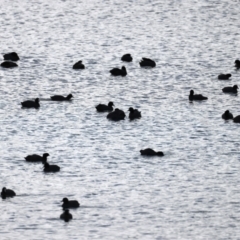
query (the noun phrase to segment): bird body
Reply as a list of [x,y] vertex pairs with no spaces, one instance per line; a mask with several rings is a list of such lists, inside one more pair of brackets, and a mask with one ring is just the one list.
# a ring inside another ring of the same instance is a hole
[[127,72],[125,66],[121,66],[123,67],[121,69],[117,68],[112,68],[114,69],[110,70],[110,73],[114,76],[126,76],[127,74]]
[[236,59],[238,60],[235,60],[235,66],[238,70],[240,67],[240,60]]
[[237,93],[238,92],[237,88],[238,90],[238,86],[236,85],[235,85],[232,87],[228,86],[230,87],[225,87],[221,90],[225,93]]
[[50,164],[46,162],[44,165],[44,172],[56,172],[60,171],[60,167],[56,165],[50,165]]
[[40,106],[39,102],[39,98],[36,98],[35,101],[29,100],[22,102],[21,103],[22,107],[25,108],[39,108]]
[[3,55],[4,59],[5,60],[16,61],[20,60],[20,59],[17,53],[15,52],[10,52],[12,53],[8,53]]
[[228,111],[230,110],[226,110],[222,115],[222,118],[225,120],[233,119],[233,114]]
[[82,64],[82,60],[79,61],[73,65],[73,69],[85,69],[85,67],[83,63]]
[[219,76],[218,74],[218,79],[221,80],[228,80],[231,76],[231,74],[220,74]]
[[80,205],[78,201],[76,200],[68,200],[68,198],[63,198],[62,203],[63,201],[62,207],[65,208],[76,208],[80,207]]
[[141,67],[155,67],[156,65],[155,61],[152,60],[148,58],[144,58],[144,56],[141,61],[139,63]]
[[163,152],[159,151],[161,152],[157,152],[150,148],[146,148],[148,149],[140,150],[141,155],[152,156],[164,156]]
[[67,222],[73,218],[71,212],[70,214],[68,209],[67,209],[60,215],[60,219],[61,219]]
[[37,155],[38,154],[29,155],[26,157],[25,158],[26,161],[31,162],[40,162],[45,163],[47,161],[47,157],[50,155],[48,153],[44,153],[43,156]]
[[140,113],[137,109],[133,109],[131,106],[129,109],[130,113],[129,114],[129,119],[132,120],[141,118],[141,111]]
[[133,59],[131,55],[132,54],[126,54],[122,56],[121,60],[124,61],[128,62],[132,62],[132,58]]
[[1,66],[4,68],[10,68],[17,67],[19,66],[15,63],[10,61],[5,61],[1,63]]
[[109,102],[108,105],[102,104],[97,105],[96,108],[98,112],[109,112],[113,111],[113,106],[114,106],[113,102]]
[[124,112],[124,111],[121,110],[117,108],[112,112],[110,112],[107,116],[108,119],[114,121],[124,120],[125,116],[126,116]]
[[51,96],[51,100],[54,101],[70,101],[73,96],[74,95],[70,94],[66,97],[65,97],[61,95],[57,95]]
[[189,100],[191,101],[196,100],[198,101],[203,100],[207,100],[208,98],[203,96],[200,94],[194,94],[194,91],[192,90],[190,90]]
[[6,189],[5,187],[2,188],[1,197],[4,199],[8,197],[12,197],[16,196],[16,194],[13,190],[9,189]]
[[233,122],[238,123],[240,123],[240,115],[237,116],[233,118]]

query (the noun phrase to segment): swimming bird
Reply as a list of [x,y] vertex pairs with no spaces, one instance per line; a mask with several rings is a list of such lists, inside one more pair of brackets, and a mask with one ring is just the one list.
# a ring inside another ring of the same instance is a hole
[[240,115],[237,116],[233,118],[233,122],[238,123],[240,123]]
[[40,162],[45,163],[47,161],[47,157],[50,155],[48,153],[44,153],[43,156],[37,155],[38,154],[29,155],[26,157],[25,158],[26,161],[31,162]]
[[5,60],[16,61],[20,60],[20,59],[17,53],[15,52],[10,52],[12,53],[8,53],[3,55],[4,59]]
[[10,61],[5,61],[1,63],[1,66],[4,68],[10,68],[17,67],[19,66],[15,63]]
[[128,54],[123,55],[121,59],[122,61],[131,62],[132,62],[133,58],[132,58],[131,54],[128,53]]
[[159,151],[157,152],[150,148],[146,148],[148,149],[140,150],[141,155],[152,156],[164,156],[163,152]]
[[56,172],[60,171],[60,167],[56,165],[48,165],[50,164],[46,162],[44,165],[44,172]]
[[73,218],[71,212],[70,214],[68,209],[67,209],[65,210],[64,211],[60,216],[60,219],[65,220],[63,221],[67,222]]
[[127,72],[125,66],[121,66],[123,67],[121,69],[117,68],[112,68],[114,69],[110,70],[110,73],[114,76],[126,76],[127,74]]
[[126,116],[124,112],[124,111],[121,110],[117,108],[112,112],[110,112],[107,116],[108,119],[114,121],[124,120],[125,116]]
[[233,87],[228,86],[230,87],[225,87],[221,90],[225,93],[237,93],[238,92],[237,88],[238,90],[238,85],[234,85]]
[[189,100],[191,101],[196,100],[207,100],[208,98],[203,96],[200,94],[194,94],[194,90],[190,90]]
[[39,108],[40,106],[39,102],[39,98],[36,98],[35,101],[29,100],[22,102],[21,103],[22,107],[25,108]]
[[229,74],[220,74],[219,76],[218,74],[218,79],[221,80],[227,80],[233,75]]
[[66,97],[59,95],[57,95],[51,96],[51,100],[54,101],[70,101],[73,96],[74,95],[70,94]]
[[80,205],[78,201],[76,200],[68,200],[68,198],[63,198],[62,203],[63,201],[62,207],[65,208],[76,208],[80,207]]
[[235,66],[238,70],[240,67],[240,62],[237,58],[237,60],[235,60]]
[[155,67],[156,65],[155,61],[152,60],[148,58],[144,58],[144,56],[141,61],[139,63],[141,67]]
[[113,102],[109,102],[108,105],[102,104],[97,105],[96,108],[98,112],[109,112],[113,111],[113,106],[114,106]]
[[77,62],[73,65],[73,69],[85,69],[85,67],[83,63],[82,64],[82,60],[81,60]]
[[226,110],[222,115],[222,118],[225,120],[233,119],[233,114],[228,111],[230,110]]
[[133,109],[131,106],[128,111],[130,112],[129,115],[129,119],[132,120],[136,119],[141,118],[141,111],[140,113],[137,109]]
[[2,188],[1,197],[4,199],[8,197],[12,197],[16,196],[16,194],[13,190],[9,189],[5,189],[7,188],[5,187]]

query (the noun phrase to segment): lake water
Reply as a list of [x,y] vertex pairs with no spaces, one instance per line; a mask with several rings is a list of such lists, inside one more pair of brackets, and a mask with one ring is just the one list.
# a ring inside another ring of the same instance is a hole
[[[0,173],[1,185],[14,190],[18,194],[14,198],[0,201],[1,214],[0,229],[0,238],[6,240],[19,238],[35,240],[50,239],[153,239],[164,240],[181,239],[185,240],[200,239],[240,239],[240,191],[239,186],[240,158],[239,125],[221,118],[222,113],[229,109],[235,116],[240,114],[240,100],[238,95],[223,94],[221,88],[239,83],[240,72],[234,68],[234,61],[239,58],[240,26],[239,16],[240,5],[238,0],[204,1],[162,1],[141,0],[137,1],[97,1],[74,1],[19,0],[8,2],[0,0],[0,38],[1,54],[16,51],[21,58],[16,69],[0,69],[0,147]],[[129,107],[139,108],[143,117],[135,121],[124,120],[119,122],[112,122],[106,119],[106,113],[96,113],[95,105],[113,101],[116,107],[127,111]],[[44,174],[42,164],[27,163],[23,158],[30,154],[41,154],[45,152],[50,154],[48,161],[61,167],[61,172],[53,174]],[[79,200],[81,208],[69,211],[73,214],[73,220],[67,223],[58,219],[62,212],[61,201],[63,197]],[[20,101],[40,97],[40,109],[21,109]],[[165,153],[164,157],[142,157],[139,150],[149,147]],[[73,102],[52,102],[48,100],[52,95],[73,93]],[[189,103],[188,97],[190,89],[207,96],[208,101]],[[110,77],[109,69],[126,65],[128,73],[126,77]],[[142,57],[148,57],[156,61],[157,66],[152,69],[140,69],[139,62]],[[221,73],[232,73],[231,81],[219,81],[216,76]],[[123,63],[120,59],[124,53],[132,53],[133,63]],[[86,70],[72,70],[72,64],[82,59]]]

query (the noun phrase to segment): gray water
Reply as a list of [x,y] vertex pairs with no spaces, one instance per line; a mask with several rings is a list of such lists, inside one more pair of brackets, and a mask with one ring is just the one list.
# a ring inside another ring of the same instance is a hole
[[[240,114],[238,95],[223,94],[221,88],[239,83],[240,73],[234,67],[234,60],[240,57],[239,49],[240,37],[239,0],[204,1],[150,1],[146,0],[134,1],[73,1],[19,0],[8,2],[0,0],[0,38],[1,54],[14,51],[20,55],[19,67],[14,69],[0,69],[0,147],[0,173],[1,185],[14,190],[18,196],[0,202],[1,213],[0,238],[5,240],[18,238],[35,240],[50,239],[152,239],[164,240],[181,239],[240,239],[240,196],[239,181],[240,161],[239,124],[222,120],[221,115],[228,108],[235,116]],[[112,122],[106,119],[106,113],[96,113],[95,105],[113,100],[115,106],[127,112],[129,107],[138,108],[142,113],[142,118],[135,121]],[[49,162],[61,166],[60,173],[44,174],[41,164],[27,163],[23,158],[30,154],[41,154],[45,152],[50,153]],[[79,200],[81,208],[69,211],[73,214],[73,220],[67,223],[59,219],[61,212],[61,201],[63,197]],[[40,109],[21,109],[20,101],[40,97]],[[165,157],[141,157],[139,150],[148,147],[164,152]],[[53,94],[74,94],[73,102],[52,102],[47,100]],[[206,96],[208,101],[189,103],[188,97],[190,88]],[[140,69],[139,62],[143,56],[156,60],[157,67],[153,69]],[[126,65],[128,73],[127,77],[112,77],[108,70]],[[123,63],[120,59],[124,53],[132,53],[133,63]],[[86,70],[73,70],[72,65],[79,60],[83,60]],[[230,81],[218,81],[217,76],[221,73],[232,73]]]

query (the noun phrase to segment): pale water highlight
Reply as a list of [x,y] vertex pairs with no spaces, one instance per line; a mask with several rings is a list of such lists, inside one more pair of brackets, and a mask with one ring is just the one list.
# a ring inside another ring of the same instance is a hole
[[[0,36],[1,55],[13,51],[19,53],[18,69],[0,69],[0,150],[1,154],[0,165],[1,185],[16,191],[16,197],[0,201],[1,214],[0,229],[0,238],[4,240],[17,238],[34,240],[51,239],[156,239],[161,240],[184,239],[239,239],[240,234],[239,143],[240,125],[220,118],[227,109],[235,116],[240,114],[238,94],[227,94],[222,92],[223,87],[239,84],[240,74],[234,67],[234,61],[240,58],[239,48],[240,10],[239,1],[99,1],[53,1],[38,0],[29,2],[25,0],[8,2],[0,0]],[[107,113],[98,113],[94,107],[100,103],[106,104],[110,101],[128,114],[129,107],[140,109],[142,118],[130,122],[128,118],[118,122],[109,121],[106,117]],[[62,167],[59,173],[44,173],[42,163],[29,163],[23,158],[30,154],[40,154],[49,153],[48,162]],[[61,201],[65,197],[79,201],[81,208],[69,210],[74,218],[66,223],[59,218],[62,212]],[[40,109],[21,109],[21,101],[40,98]],[[149,147],[165,153],[163,157],[142,157],[139,151]],[[188,97],[190,89],[209,98],[205,101],[190,103]],[[156,61],[156,67],[151,69],[140,68],[139,63],[143,56]],[[71,102],[50,102],[50,96],[57,95],[67,96],[70,92],[74,96]],[[112,68],[126,66],[127,76],[113,77],[109,72]],[[72,70],[73,64],[80,60],[84,62],[85,70]],[[133,58],[131,63],[122,62],[120,57],[129,52]],[[219,81],[217,75],[229,73],[233,76],[227,81]]]

